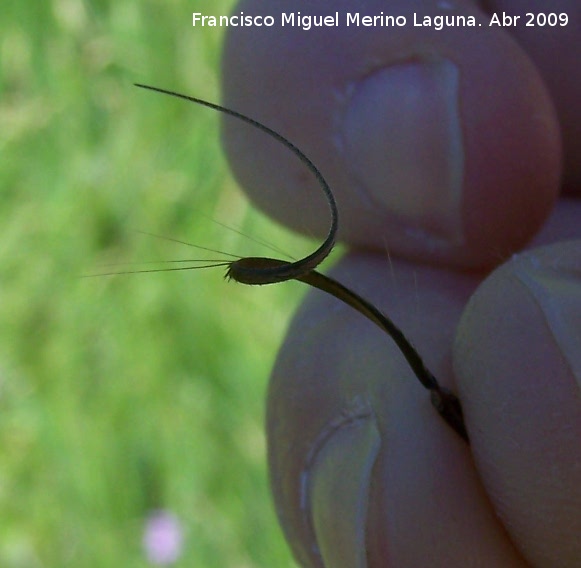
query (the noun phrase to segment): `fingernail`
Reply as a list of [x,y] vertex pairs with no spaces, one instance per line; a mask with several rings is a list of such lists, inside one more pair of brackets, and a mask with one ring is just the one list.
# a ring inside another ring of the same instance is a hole
[[372,469],[380,447],[380,436],[373,413],[368,415],[351,416],[345,415],[342,421],[334,426],[317,449],[306,477],[308,509],[316,540],[316,549],[322,559],[324,566],[339,568],[367,568],[366,539],[367,517]]
[[398,221],[433,238],[456,244],[464,242],[461,209],[464,160],[462,136],[458,107],[459,69],[448,60],[430,61],[409,61],[384,68],[363,80],[355,89],[343,125],[343,144],[346,162],[351,164],[351,170],[355,180],[373,203],[388,210]]
[[581,271],[572,269],[557,269],[532,263],[528,263],[517,272],[519,279],[527,288],[534,298],[538,306],[542,309],[545,321],[561,352],[581,388],[581,352],[579,348],[581,344]]

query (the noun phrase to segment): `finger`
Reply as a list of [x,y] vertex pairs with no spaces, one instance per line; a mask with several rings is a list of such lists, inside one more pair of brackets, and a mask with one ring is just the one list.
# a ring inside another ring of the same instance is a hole
[[454,352],[454,365],[477,466],[496,511],[519,548],[532,565],[542,567],[577,566],[581,557],[581,545],[578,536],[581,529],[581,468],[581,362],[579,346],[581,339],[581,241],[572,241],[527,252],[515,258],[492,274],[473,296],[461,320]]
[[[413,25],[413,12],[432,17],[449,14],[432,1],[390,2],[372,0],[358,9],[366,14],[406,15],[408,23],[401,27],[347,27],[343,21],[340,26],[305,30],[296,26],[230,29],[224,52],[224,102],[255,117],[289,137],[318,165],[337,195],[341,212],[340,234],[350,244],[383,248],[387,242],[393,252],[416,259],[468,266],[494,264],[530,240],[548,214],[559,188],[560,146],[554,110],[537,71],[514,40],[499,27],[488,27],[488,18],[468,2],[456,4],[452,14],[472,17],[481,27],[456,26],[439,31]],[[323,234],[328,224],[327,211],[314,182],[294,157],[263,135],[226,120],[223,138],[234,172],[258,206],[290,226],[311,234]],[[301,8],[303,16],[353,13],[353,4],[345,0]],[[287,9],[281,0],[265,4],[247,0],[237,6],[246,13],[279,15]]]
[[[493,513],[474,468],[468,447],[441,419],[430,405],[428,393],[420,386],[391,340],[354,310],[318,292],[310,294],[293,323],[274,369],[269,391],[267,416],[270,477],[277,510],[288,540],[302,566],[422,567],[427,566],[521,567],[525,566]],[[333,275],[385,309],[413,340],[431,370],[448,386],[452,387],[450,345],[463,306],[477,279],[397,262],[392,271],[384,257],[350,255],[335,268]]]
[[[509,16],[520,15],[521,24],[507,29],[523,48],[539,70],[549,90],[558,114],[564,149],[564,176],[563,183],[566,190],[579,194],[581,190],[581,112],[579,105],[581,98],[581,59],[579,55],[579,46],[581,42],[581,6],[577,0],[560,0],[549,3],[542,0],[492,0],[486,3],[490,10],[498,12],[505,11]],[[547,19],[548,14],[552,15]]]

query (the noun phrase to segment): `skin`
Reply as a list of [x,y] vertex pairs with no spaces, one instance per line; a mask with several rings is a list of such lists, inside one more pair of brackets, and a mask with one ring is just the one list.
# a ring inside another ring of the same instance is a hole
[[[301,566],[326,568],[443,566],[578,567],[581,550],[581,322],[581,178],[581,61],[578,56],[581,10],[577,1],[552,2],[550,10],[569,13],[568,28],[488,28],[489,12],[521,14],[548,10],[542,1],[507,1],[451,2],[456,14],[474,15],[484,28],[449,28],[439,32],[424,27],[374,28],[229,28],[224,55],[224,104],[266,123],[300,147],[321,170],[338,198],[341,240],[351,248],[329,273],[385,311],[409,336],[436,377],[460,396],[472,445],[468,446],[441,421],[392,341],[354,311],[320,292],[309,293],[290,327],[271,378],[267,418],[270,473],[276,508],[289,544]],[[262,134],[227,119],[223,138],[234,172],[255,203],[287,225],[310,234],[324,235],[328,228],[328,212],[320,191],[299,162]],[[317,13],[440,13],[437,1],[358,2],[316,2]],[[309,11],[308,4],[271,0],[265,12]],[[265,13],[264,2],[246,0],[234,9],[249,14]]]

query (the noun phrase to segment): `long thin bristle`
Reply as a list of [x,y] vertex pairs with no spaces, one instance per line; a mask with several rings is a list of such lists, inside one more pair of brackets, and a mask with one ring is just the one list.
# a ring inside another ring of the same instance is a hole
[[214,223],[251,241],[275,252],[294,260],[294,258],[289,253],[267,241],[258,237],[249,235],[244,232],[238,228],[232,226],[221,222],[209,216],[202,213],[197,213],[201,216],[205,217]]
[[172,268],[149,269],[143,270],[119,271],[86,275],[80,276],[83,278],[87,278],[103,276],[138,274],[162,272],[180,271],[201,269],[210,268],[214,268],[224,266],[229,266],[231,262],[222,262],[199,266],[192,266]]
[[223,259],[178,259],[174,260],[162,260],[140,261],[122,262],[104,263],[96,265],[99,267],[124,266],[136,265],[153,264],[187,263],[226,263],[230,262]]
[[173,242],[194,248],[205,251],[214,253],[219,254],[233,258],[238,259],[242,258],[241,256],[226,252],[215,249],[194,244],[175,238],[157,234],[151,232],[140,230],[135,230],[135,232],[168,241]]

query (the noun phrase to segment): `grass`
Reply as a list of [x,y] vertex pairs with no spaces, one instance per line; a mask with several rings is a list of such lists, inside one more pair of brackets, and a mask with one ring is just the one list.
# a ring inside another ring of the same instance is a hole
[[[0,565],[7,568],[149,566],[141,544],[146,518],[155,508],[167,509],[179,517],[184,529],[184,551],[176,566],[231,567],[293,566],[270,502],[266,471],[263,415],[268,373],[301,289],[295,284],[253,289],[223,282],[220,270],[81,279],[78,275],[102,271],[105,263],[198,257],[196,250],[135,232],[140,229],[242,254],[264,254],[258,245],[211,222],[209,216],[296,251],[298,242],[253,211],[229,176],[218,142],[218,117],[210,111],[131,87],[133,82],[145,82],[219,101],[218,63],[223,30],[191,28],[191,2],[155,0],[8,2],[3,4],[0,22],[0,193],[2,197],[0,259]],[[232,1],[196,2],[196,10],[226,14]]]

